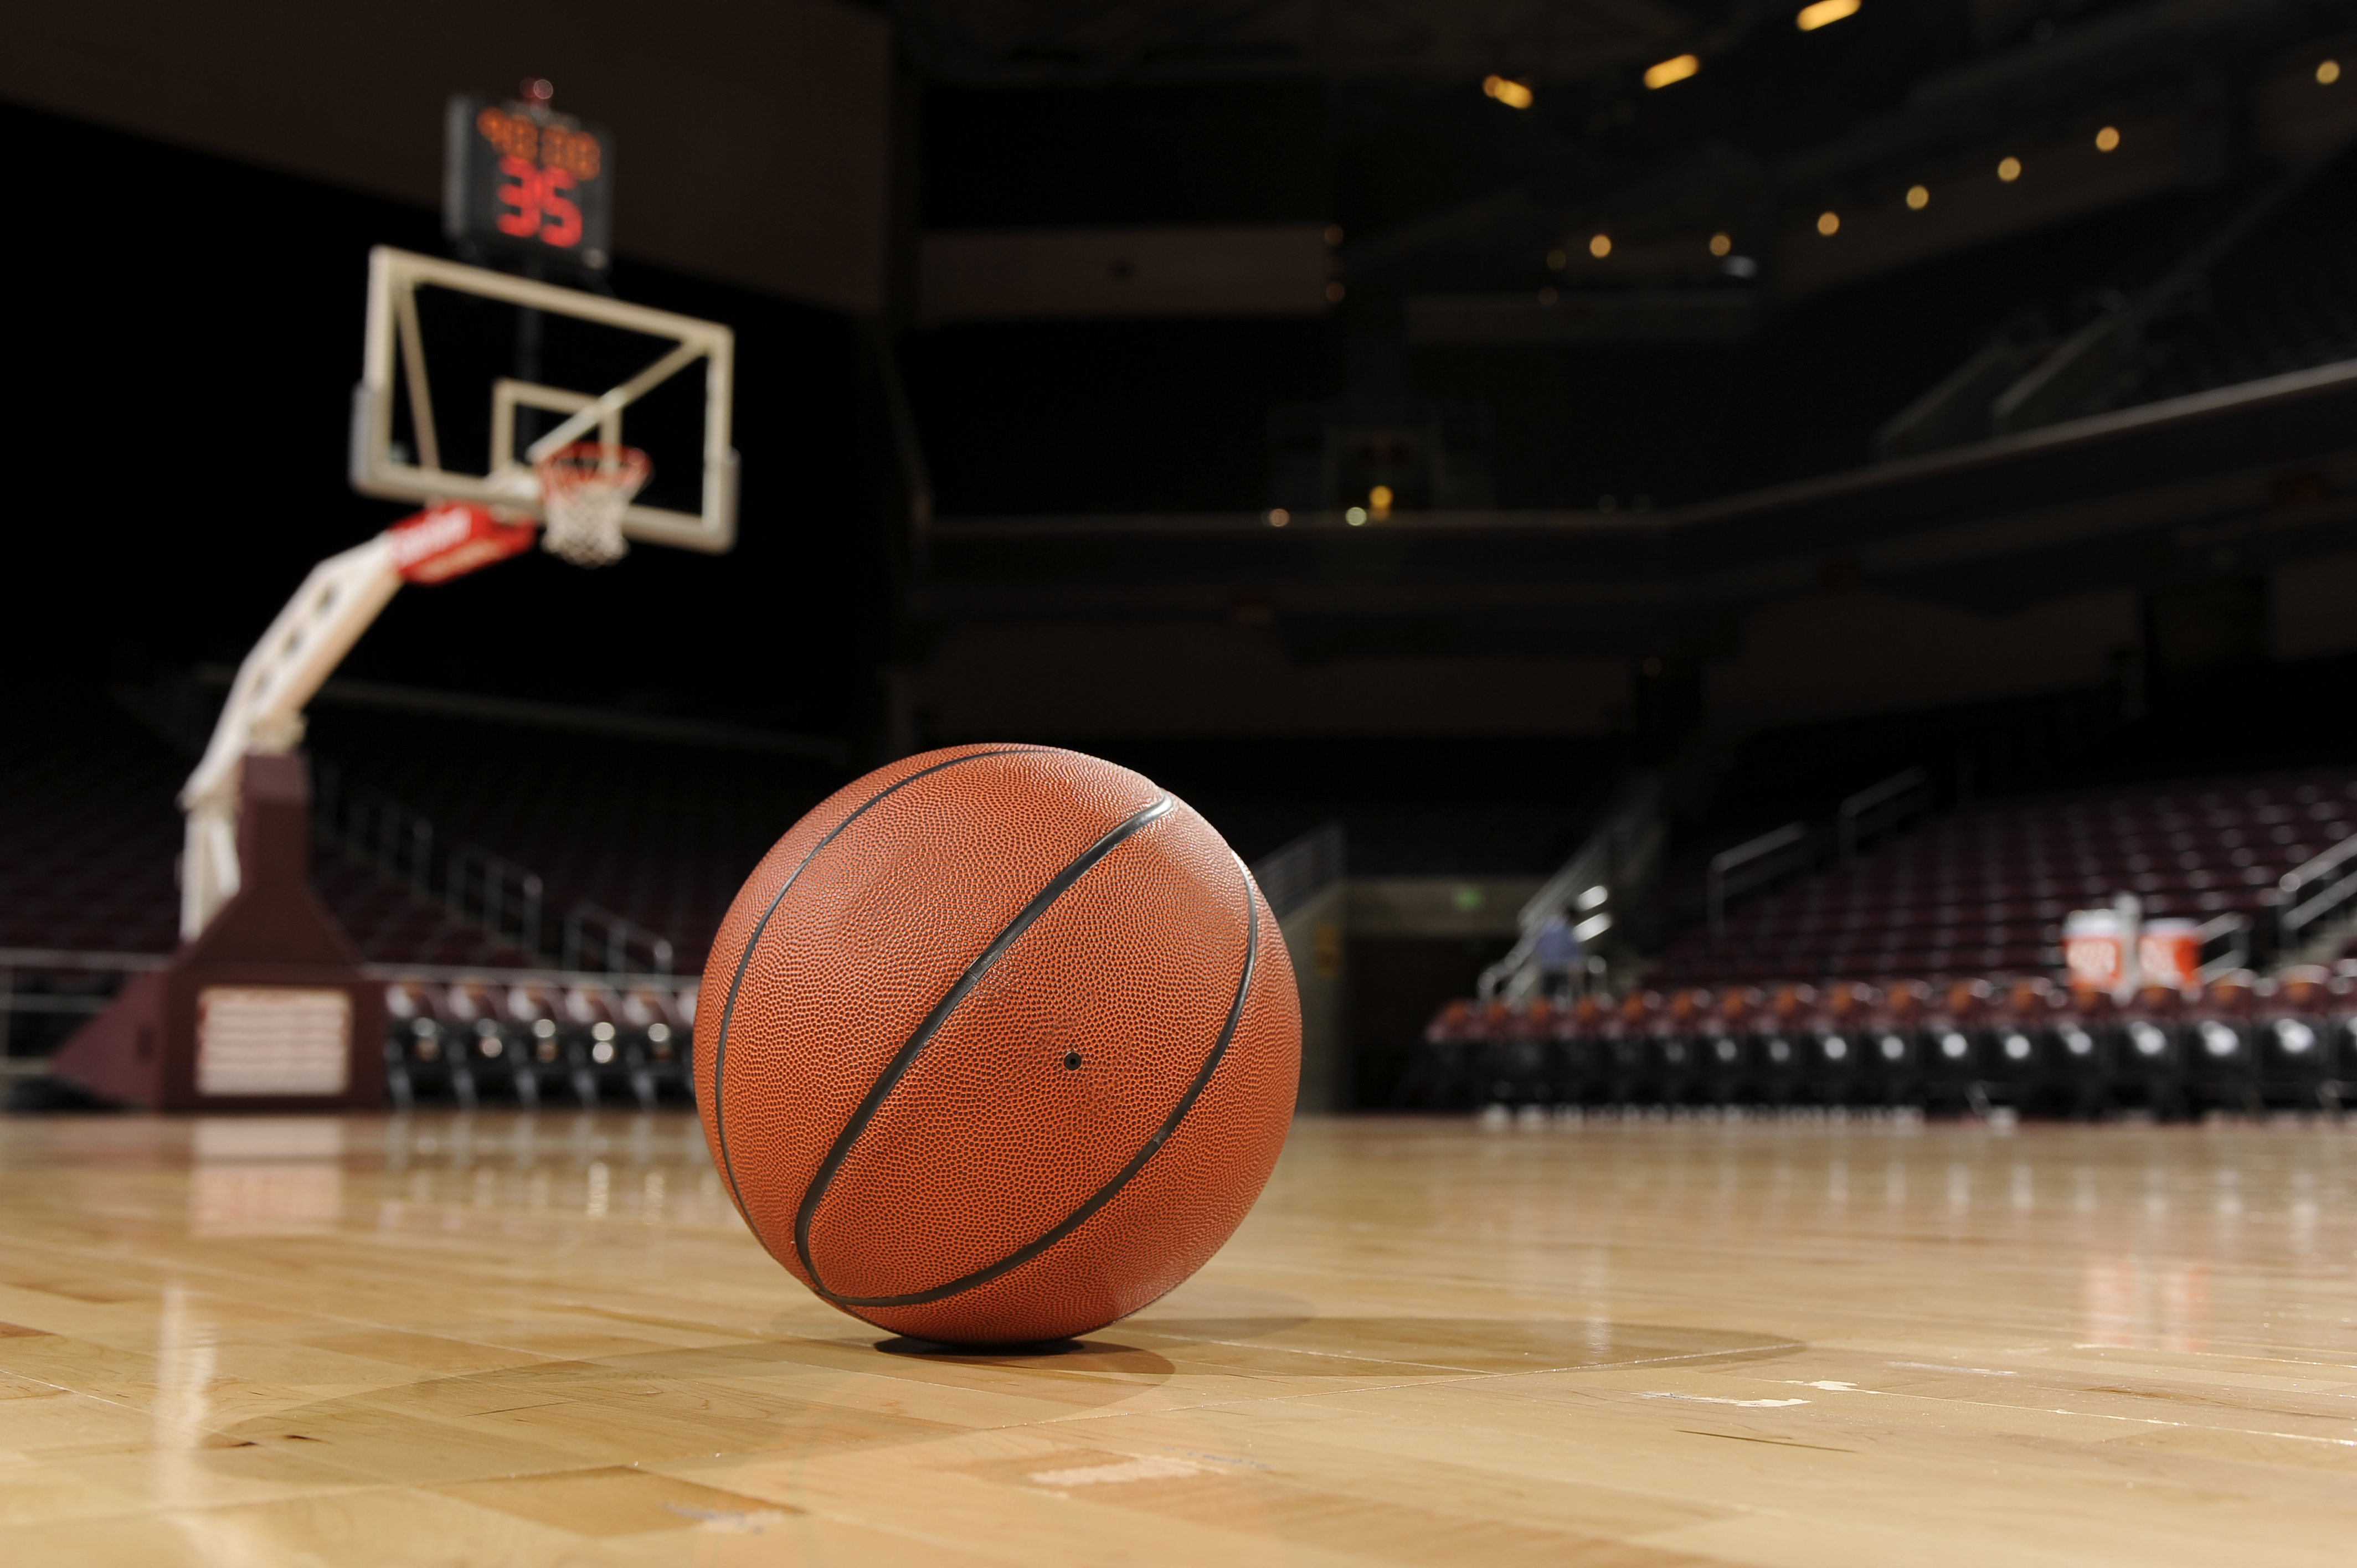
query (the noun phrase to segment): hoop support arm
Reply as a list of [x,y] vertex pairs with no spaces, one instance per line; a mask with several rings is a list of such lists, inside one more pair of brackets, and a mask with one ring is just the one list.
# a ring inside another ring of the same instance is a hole
[[304,732],[303,708],[403,585],[394,568],[392,535],[381,535],[317,564],[241,665],[205,752],[178,797],[187,819],[182,872],[180,933],[184,940],[198,936],[240,886],[236,824],[238,788],[243,757],[252,753],[282,754],[298,747]]

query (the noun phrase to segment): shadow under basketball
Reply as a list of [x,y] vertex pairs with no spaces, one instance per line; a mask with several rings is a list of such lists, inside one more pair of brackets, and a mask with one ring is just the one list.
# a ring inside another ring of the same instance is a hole
[[894,1336],[876,1342],[873,1348],[886,1355],[938,1363],[1014,1368],[1031,1366],[1064,1372],[1100,1371],[1161,1377],[1170,1376],[1178,1369],[1162,1356],[1135,1347],[1104,1341],[1070,1338],[1022,1344],[963,1346]]

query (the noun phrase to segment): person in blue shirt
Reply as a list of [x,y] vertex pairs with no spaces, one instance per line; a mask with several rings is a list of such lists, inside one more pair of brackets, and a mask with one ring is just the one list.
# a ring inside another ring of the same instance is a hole
[[1582,958],[1582,943],[1565,915],[1559,912],[1549,917],[1537,932],[1534,952],[1540,972],[1541,993],[1552,999],[1568,995]]

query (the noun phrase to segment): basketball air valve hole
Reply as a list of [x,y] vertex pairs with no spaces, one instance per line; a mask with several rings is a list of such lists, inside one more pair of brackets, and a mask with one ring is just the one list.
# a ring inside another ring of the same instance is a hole
[[1082,1064],[1082,1058],[1078,1051],[1068,1051],[1063,1058],[1063,1065],[1067,1069],[1077,1070]]

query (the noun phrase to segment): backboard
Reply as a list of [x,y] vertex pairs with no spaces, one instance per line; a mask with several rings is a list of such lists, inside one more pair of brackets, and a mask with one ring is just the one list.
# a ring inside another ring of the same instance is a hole
[[[605,296],[385,247],[371,252],[363,380],[355,390],[350,457],[350,481],[360,493],[393,499],[472,501],[519,518],[542,516],[537,459],[579,440],[645,447],[655,464],[655,478],[623,513],[622,532],[635,541],[719,553],[733,547],[736,525],[737,456],[730,445],[734,336],[726,326],[623,303]],[[702,361],[701,392],[689,371]]]

